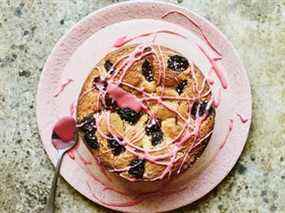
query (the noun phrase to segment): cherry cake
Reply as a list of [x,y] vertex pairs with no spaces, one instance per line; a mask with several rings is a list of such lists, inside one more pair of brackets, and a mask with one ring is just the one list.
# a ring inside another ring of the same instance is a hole
[[106,55],[91,72],[84,83],[77,103],[77,121],[81,137],[94,156],[100,161],[109,172],[113,172],[130,181],[157,181],[177,175],[190,168],[201,155],[208,143],[213,130],[215,117],[215,110],[212,104],[212,95],[210,86],[199,68],[188,59],[180,53],[160,45],[131,44],[117,48]]

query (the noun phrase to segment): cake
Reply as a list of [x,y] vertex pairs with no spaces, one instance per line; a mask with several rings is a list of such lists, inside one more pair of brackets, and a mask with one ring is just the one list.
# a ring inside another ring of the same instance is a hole
[[215,110],[212,105],[213,99],[210,86],[200,69],[182,54],[174,50],[160,45],[128,44],[117,48],[108,53],[94,68],[90,73],[83,84],[78,100],[76,117],[79,130],[79,135],[93,154],[109,172],[112,172],[130,181],[157,181],[178,175],[192,166],[196,160],[200,157],[208,143],[214,127]]

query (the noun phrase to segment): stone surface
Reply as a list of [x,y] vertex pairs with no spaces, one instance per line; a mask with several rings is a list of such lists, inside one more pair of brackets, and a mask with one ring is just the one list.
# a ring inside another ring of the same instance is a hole
[[[284,69],[285,41],[285,0],[221,0],[217,1],[183,0],[172,1],[167,2],[177,3],[195,11],[204,16],[219,27],[233,43],[241,57],[248,71],[252,87],[253,101],[253,122],[249,138],[244,151],[238,163],[226,179],[214,190],[204,198],[193,204],[180,209],[175,212],[285,212],[285,159],[285,73]],[[70,27],[92,11],[118,1],[96,0],[1,0],[0,7],[0,144],[0,212],[40,212],[45,204],[54,170],[41,145],[38,132],[35,115],[35,95],[42,67],[56,42]],[[92,203],[79,194],[61,178],[57,198],[57,212],[108,212],[108,210]]]

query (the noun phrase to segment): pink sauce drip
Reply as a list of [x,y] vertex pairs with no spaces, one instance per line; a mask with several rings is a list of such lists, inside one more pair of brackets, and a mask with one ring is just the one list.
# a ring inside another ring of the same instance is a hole
[[[104,187],[103,190],[103,191],[108,190],[112,191],[119,194],[126,196],[130,196],[130,194],[126,191],[119,190],[114,188],[114,187],[108,185],[108,184],[101,180],[92,173],[89,168],[84,165],[84,167],[83,167],[79,165],[87,174],[87,175],[92,178],[90,179],[96,183],[98,183]],[[105,172],[102,172],[101,169],[99,170],[106,176],[104,177],[108,177],[109,178],[107,178],[110,183],[112,183],[112,180],[106,175],[105,174]],[[100,164],[99,163],[99,168],[100,168]]]
[[[118,190],[110,186],[108,186],[108,184],[101,180],[92,173],[88,167],[85,166],[90,165],[93,163],[91,161],[87,160],[78,152],[79,144],[79,142],[76,147],[75,147],[71,150],[68,153],[70,157],[70,158],[74,160],[76,155],[74,154],[77,154],[79,158],[79,160],[84,166],[85,167],[80,166],[80,163],[79,165],[87,174],[88,176],[92,178],[92,180],[98,183],[104,187],[103,191],[105,190],[109,190],[117,193],[123,195],[127,196],[130,195],[126,192]],[[100,170],[110,183],[112,183],[112,179],[106,174],[106,170],[102,168],[102,166],[96,158],[95,157],[96,163],[100,169]]]
[[140,110],[144,107],[142,102],[134,95],[133,95],[122,89],[122,88],[115,84],[110,83],[107,88],[107,92],[109,95],[111,97],[116,101],[119,107],[123,108],[128,107],[131,109],[132,109],[137,112],[142,111]]
[[75,158],[75,153],[78,149],[80,145],[79,141],[75,146],[74,148],[69,151],[67,152],[69,153],[67,153],[72,160],[76,159]]
[[170,11],[166,13],[161,17],[163,19],[168,16],[168,15],[173,14],[175,13],[180,15],[184,17],[197,28],[199,32],[202,36],[203,38],[210,48],[218,54],[218,56],[221,56],[220,52],[214,47],[207,37],[202,29],[198,23],[185,14],[179,11]]
[[220,82],[224,89],[227,89],[228,87],[228,85],[224,75],[224,73],[225,72],[221,71],[221,67],[220,69],[219,66],[216,61],[212,59],[202,47],[198,45],[198,47],[201,51],[206,57],[212,66],[212,68],[215,72]]
[[140,35],[135,36],[128,38],[128,36],[122,36],[120,37],[114,42],[113,47],[118,48],[119,48],[132,41],[140,38],[145,37],[152,35],[155,35],[163,33],[168,34],[179,36],[183,38],[187,38],[186,37],[178,33],[166,30],[160,30],[158,31],[152,32],[140,34]]
[[128,207],[137,205],[144,201],[143,199],[131,200],[124,203],[107,202],[106,202],[102,199],[97,196],[93,191],[89,183],[87,181],[87,185],[94,198],[104,205],[114,207]]
[[74,117],[75,119],[76,115],[76,106],[77,108],[76,100],[72,102],[70,106],[70,116]]
[[71,79],[66,79],[60,86],[57,92],[54,92],[56,93],[52,96],[55,97],[56,97],[60,95],[63,91],[67,85],[68,85],[75,80]]
[[108,140],[108,139],[112,139],[112,138],[104,134],[100,127],[100,123],[101,119],[97,116],[96,117],[96,122],[97,132],[104,138]]
[[78,155],[80,161],[85,165],[90,165],[93,163],[91,161],[86,159],[77,151],[77,155]]
[[100,170],[103,175],[111,182],[112,182],[112,180],[107,173],[106,170],[101,163],[99,159],[95,157],[95,159],[96,163]]
[[[147,199],[150,198],[157,196],[162,196],[160,197],[168,196],[172,194],[179,193],[187,189],[187,187],[183,187],[179,189],[171,191],[158,190],[156,191],[144,193],[137,194],[136,198],[122,203],[111,202],[107,202],[98,197],[93,191],[91,186],[87,181],[86,183],[93,197],[104,205],[114,207],[128,207],[137,205],[141,203]],[[104,188],[103,191],[110,190],[109,188]],[[125,195],[127,196],[130,197],[130,194]],[[112,188],[111,190],[113,191]]]
[[223,142],[220,146],[219,149],[222,149],[227,141],[229,137],[232,130],[233,130],[234,124],[234,120],[232,119],[229,120],[228,131],[225,138]]
[[221,101],[221,89],[219,88],[216,95],[215,96],[213,101],[213,105],[216,109],[218,107]]
[[236,113],[236,115],[241,119],[239,120],[243,123],[246,123],[249,119],[245,117],[241,114],[240,113]]
[[209,84],[213,85],[215,82],[211,77],[213,69],[210,69],[210,70],[207,74],[206,78]]
[[113,46],[114,47],[118,48],[124,45],[128,40],[127,36],[121,36],[123,37],[119,37],[115,42]]
[[234,123],[234,120],[232,119],[230,119],[229,127],[229,131],[232,131]]

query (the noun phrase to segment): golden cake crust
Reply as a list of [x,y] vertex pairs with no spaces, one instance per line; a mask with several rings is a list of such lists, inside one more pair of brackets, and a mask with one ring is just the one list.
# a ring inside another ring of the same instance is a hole
[[[147,104],[148,108],[155,116],[159,124],[159,128],[158,132],[147,134],[146,130],[146,126],[150,125],[151,119],[147,113],[141,111],[137,121],[133,124],[123,119],[118,110],[118,106],[115,106],[116,109],[108,109],[100,94],[99,90],[94,87],[94,79],[99,77],[102,79],[107,76],[113,76],[113,81],[118,81],[123,73],[123,69],[119,70],[124,64],[126,59],[139,45],[129,45],[110,52],[104,57],[91,72],[84,83],[78,100],[77,109],[77,119],[80,129],[91,117],[97,121],[93,124],[96,137],[97,145],[95,146],[90,145],[85,136],[87,134],[85,130],[80,131],[80,136],[86,139],[85,141],[95,157],[99,159],[108,170],[115,172],[122,177],[132,181],[142,180],[145,181],[153,181],[163,179],[171,175],[174,176],[181,171],[191,166],[202,153],[210,138],[214,126],[215,110],[210,105],[212,98],[210,88],[201,71],[196,66],[191,64],[184,70],[174,71],[169,64],[170,56],[183,55],[163,46],[156,46],[147,47],[157,54],[150,54],[137,61],[128,68],[120,86],[123,90],[134,95],[139,99],[143,98],[143,94],[132,86],[144,91],[148,95],[162,97],[167,97],[167,99],[162,99],[162,103],[158,104],[157,100],[148,100]],[[150,69],[153,77],[152,79],[147,79],[142,70],[144,66]],[[131,143],[122,145],[113,141],[117,138],[122,139]],[[195,125],[197,125],[197,117],[201,117],[199,125],[199,131],[195,133]],[[189,136],[178,148],[177,143],[182,140],[184,134]],[[160,138],[160,142],[154,145],[152,141],[154,137]],[[182,132],[187,122],[188,129]],[[187,82],[185,86],[181,86],[182,82]],[[174,156],[173,149],[178,149]],[[135,147],[138,147],[145,151],[137,150]],[[147,59],[148,65],[143,65]],[[159,70],[165,70],[165,74]],[[162,159],[161,156],[169,156]],[[179,100],[175,100],[178,96]],[[109,141],[113,139],[112,143]],[[135,169],[139,171],[132,171]]]

